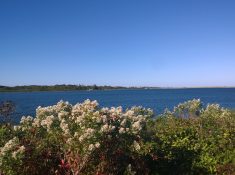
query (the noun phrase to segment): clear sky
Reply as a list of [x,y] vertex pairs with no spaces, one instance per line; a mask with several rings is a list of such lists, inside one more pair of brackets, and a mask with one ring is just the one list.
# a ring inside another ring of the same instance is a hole
[[0,85],[26,85],[35,84],[40,85],[63,84],[85,84],[135,86],[154,86],[171,87],[194,86],[235,86],[235,0],[75,0],[0,0]]

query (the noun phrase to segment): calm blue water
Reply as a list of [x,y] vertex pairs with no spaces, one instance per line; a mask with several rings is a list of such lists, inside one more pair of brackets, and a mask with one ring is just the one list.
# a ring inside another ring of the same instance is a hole
[[39,106],[45,106],[52,105],[56,103],[60,100],[68,101],[73,104],[84,101],[86,99],[98,100],[100,106],[110,107],[113,106],[122,106],[126,108],[133,106],[141,106],[153,109],[156,114],[162,113],[166,107],[167,108],[172,109],[176,105],[181,102],[195,98],[200,98],[204,104],[211,103],[219,103],[222,107],[235,108],[235,88],[213,88],[209,89],[207,88],[205,89],[167,89],[145,90],[124,90],[90,91],[80,91],[58,92],[24,92],[4,93],[0,93],[0,101],[9,100],[13,100],[16,104],[16,109],[15,120],[17,121],[24,115],[35,115],[35,109]]

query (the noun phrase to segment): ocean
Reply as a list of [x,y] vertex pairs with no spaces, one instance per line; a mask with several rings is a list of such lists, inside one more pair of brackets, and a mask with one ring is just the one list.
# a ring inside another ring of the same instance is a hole
[[217,103],[224,107],[231,108],[235,108],[235,88],[194,88],[190,89],[156,89],[126,90],[113,90],[91,91],[73,91],[51,92],[0,92],[0,101],[11,100],[16,104],[16,112],[14,115],[14,120],[19,121],[21,117],[29,115],[34,116],[35,114],[35,109],[39,106],[46,106],[55,104],[59,101],[62,100],[70,102],[71,104],[75,104],[79,102],[82,102],[87,99],[97,100],[101,107],[121,106],[124,108],[129,108],[133,106],[141,106],[153,109],[156,114],[160,114],[167,108],[171,110],[175,106],[180,103],[192,99],[201,99],[204,105],[211,103]]

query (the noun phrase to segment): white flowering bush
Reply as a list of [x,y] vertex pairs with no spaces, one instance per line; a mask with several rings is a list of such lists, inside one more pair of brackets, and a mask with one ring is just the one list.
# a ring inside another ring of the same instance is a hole
[[[78,174],[90,172],[96,173],[115,172],[123,172],[130,163],[133,158],[131,154],[135,153],[137,156],[143,141],[147,122],[153,114],[149,108],[148,110],[138,107],[134,107],[125,111],[120,107],[114,108],[99,108],[96,101],[87,100],[73,106],[67,102],[61,101],[53,106],[37,108],[35,118],[29,116],[21,118],[20,125],[14,126],[15,137],[4,145],[0,150],[1,167],[4,174],[12,169],[11,174],[25,174],[35,173],[36,169],[40,174],[47,173],[52,173],[62,174],[67,173]],[[20,170],[14,168],[12,162],[17,161],[22,162],[17,164]],[[123,162],[117,162],[117,159],[127,159]],[[108,165],[113,164],[112,167]],[[116,160],[116,166],[114,164]],[[21,170],[27,170],[27,172]],[[9,166],[4,165],[9,164]]]

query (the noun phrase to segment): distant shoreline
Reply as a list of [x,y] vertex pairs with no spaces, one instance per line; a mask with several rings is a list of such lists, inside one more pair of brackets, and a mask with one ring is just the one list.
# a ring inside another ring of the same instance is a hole
[[76,91],[87,91],[106,90],[141,90],[168,89],[226,89],[235,88],[235,87],[220,86],[216,87],[217,86],[207,87],[134,87],[114,86],[98,86],[94,85],[90,86],[80,85],[54,85],[50,86],[36,85],[31,85],[27,86],[16,86],[12,87],[8,86],[0,86],[0,92],[54,92],[59,91],[57,92]]

